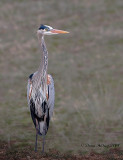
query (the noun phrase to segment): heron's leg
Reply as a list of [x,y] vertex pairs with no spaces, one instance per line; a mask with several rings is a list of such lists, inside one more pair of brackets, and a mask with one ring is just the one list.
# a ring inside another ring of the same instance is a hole
[[38,122],[36,118],[36,133],[35,146],[35,152],[37,152],[37,145],[38,133]]
[[44,153],[44,149],[45,141],[45,134],[43,133],[42,137],[43,135],[43,140],[42,149],[42,153]]
[[43,140],[42,149],[42,153],[44,153],[45,138],[46,128],[46,114],[44,117],[44,121],[43,132],[42,137],[43,135]]
[[35,146],[35,152],[37,152],[37,140],[38,136],[37,131],[36,129],[36,133]]

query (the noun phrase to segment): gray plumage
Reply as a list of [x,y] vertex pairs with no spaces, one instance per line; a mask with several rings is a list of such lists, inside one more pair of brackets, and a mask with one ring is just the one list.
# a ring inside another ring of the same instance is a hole
[[[43,127],[46,127],[45,130],[46,128],[45,134],[46,134],[48,129],[47,126],[43,126],[46,125],[48,125],[44,123],[43,116],[46,114],[42,106],[43,103],[45,102],[48,108],[49,120],[50,122],[51,116],[52,118],[54,108],[55,92],[54,87],[54,83],[53,79],[51,75],[47,75],[50,77],[50,84],[48,85],[47,86],[48,100],[41,87],[40,86],[37,90],[33,89],[32,82],[32,78],[29,78],[27,86],[27,97],[28,105],[31,111],[31,107],[33,109],[33,105],[35,105],[34,107],[35,107],[33,111],[31,112],[34,112],[30,115],[32,116],[40,118],[38,119],[42,118],[42,120],[39,120],[38,123],[39,125],[37,129],[38,129],[38,133],[41,135],[43,135]],[[31,92],[31,88],[32,90],[31,96],[29,99],[29,93]],[[33,76],[38,73],[36,71],[33,75]],[[35,120],[33,120],[33,121],[36,128]],[[33,119],[33,117],[31,118]],[[32,104],[33,103],[35,104]]]
[[44,144],[45,136],[47,133],[49,127],[49,123],[53,113],[54,108],[55,92],[54,87],[54,83],[53,79],[51,75],[47,74],[48,64],[48,53],[44,39],[44,35],[48,35],[63,34],[69,33],[69,32],[61,30],[53,29],[52,27],[45,25],[41,25],[38,30],[37,33],[40,47],[41,51],[41,57],[40,64],[38,69],[35,73],[30,75],[28,80],[27,91],[27,98],[28,104],[33,122],[35,126],[36,130],[35,150],[36,152],[37,150],[37,139],[38,135],[42,135],[43,137],[43,143],[42,150],[44,153]]
[[32,119],[36,129],[36,138],[35,147],[35,151],[37,151],[37,138],[38,134],[43,136],[43,153],[44,151],[44,138],[47,133],[49,127],[49,123],[53,113],[54,106],[55,92],[54,87],[54,83],[53,79],[51,75],[47,74],[48,62],[48,53],[44,40],[44,36],[41,32],[37,32],[40,46],[41,52],[41,62],[39,66],[38,71],[33,74],[29,76],[27,87],[27,97],[28,105],[30,109]]

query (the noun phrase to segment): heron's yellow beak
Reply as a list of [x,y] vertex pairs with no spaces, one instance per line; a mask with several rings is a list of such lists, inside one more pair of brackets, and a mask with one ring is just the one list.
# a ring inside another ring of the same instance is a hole
[[69,33],[69,32],[61,30],[53,29],[50,31],[53,33],[60,34],[64,34]]

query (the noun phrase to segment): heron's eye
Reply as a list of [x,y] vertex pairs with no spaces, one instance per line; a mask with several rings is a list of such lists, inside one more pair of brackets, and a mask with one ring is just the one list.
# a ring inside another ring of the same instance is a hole
[[46,31],[50,31],[50,30],[47,26],[45,29]]

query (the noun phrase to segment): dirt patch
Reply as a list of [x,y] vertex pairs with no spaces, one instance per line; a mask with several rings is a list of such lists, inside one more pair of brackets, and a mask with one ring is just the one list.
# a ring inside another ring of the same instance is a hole
[[37,160],[41,159],[44,160],[57,160],[55,159],[64,160],[73,160],[71,159],[78,160],[111,160],[119,160],[123,159],[123,154],[122,150],[118,149],[112,149],[107,152],[103,153],[98,153],[92,152],[88,154],[78,155],[67,154],[69,153],[62,154],[55,150],[50,150],[46,153],[42,154],[39,152],[35,153],[31,147],[27,146],[26,148],[22,149],[19,148],[14,146],[14,144],[11,145],[11,147],[10,149],[7,143],[1,142],[0,145],[0,160]]

